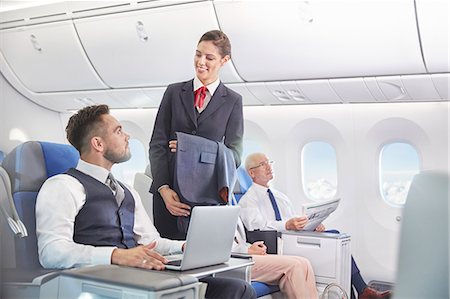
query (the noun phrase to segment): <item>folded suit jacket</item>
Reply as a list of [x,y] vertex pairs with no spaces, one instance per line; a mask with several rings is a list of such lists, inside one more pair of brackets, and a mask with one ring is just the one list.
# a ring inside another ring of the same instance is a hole
[[[191,206],[202,205],[210,205],[225,204],[231,200],[232,192],[235,183],[237,179],[236,167],[233,152],[222,143],[214,141],[198,136],[177,132],[177,147],[175,167],[175,180],[174,189],[179,196],[181,201]],[[219,193],[223,188],[227,188],[227,202],[220,197]]]

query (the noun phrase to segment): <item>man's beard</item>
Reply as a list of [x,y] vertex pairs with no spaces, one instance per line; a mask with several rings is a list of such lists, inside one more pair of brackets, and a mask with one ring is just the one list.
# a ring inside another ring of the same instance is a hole
[[122,155],[115,153],[114,152],[110,150],[106,150],[104,154],[103,153],[104,158],[114,164],[128,161],[131,157],[131,152],[129,151]]

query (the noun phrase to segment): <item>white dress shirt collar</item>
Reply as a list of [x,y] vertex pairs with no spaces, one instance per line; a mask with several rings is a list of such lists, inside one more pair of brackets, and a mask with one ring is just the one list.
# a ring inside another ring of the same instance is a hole
[[[206,86],[211,96],[212,96],[218,87],[220,83],[220,78],[217,78],[217,80],[213,82]],[[194,79],[193,88],[194,91],[203,86],[203,84],[195,75]]]
[[258,192],[262,192],[267,193],[267,190],[270,188],[262,185],[256,184],[258,183],[253,182],[253,184],[255,188]]
[[103,167],[93,164],[87,162],[80,159],[76,168],[78,170],[82,172],[91,176],[101,182],[105,184],[108,176],[110,172],[106,169]]

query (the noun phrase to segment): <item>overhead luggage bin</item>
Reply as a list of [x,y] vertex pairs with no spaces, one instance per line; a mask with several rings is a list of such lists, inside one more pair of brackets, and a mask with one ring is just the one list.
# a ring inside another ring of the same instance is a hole
[[[213,6],[211,2],[194,3],[153,8],[136,11],[78,19],[74,21],[78,33],[82,44],[94,67],[105,82],[113,88],[145,87],[164,86],[168,84],[193,78],[194,74],[194,57],[197,43],[202,34],[210,30],[219,28]],[[224,66],[221,78],[223,82],[242,82],[230,62]]]
[[59,22],[0,30],[0,48],[6,63],[20,80],[26,88],[33,92],[51,92],[81,90],[91,90],[108,88],[102,82],[90,64],[80,44],[74,27],[71,21],[64,21]]
[[421,54],[413,0],[403,1],[352,0],[344,1],[214,1],[220,28],[228,34],[233,43],[235,68],[244,81],[277,81],[307,79],[374,76],[384,75],[426,73]]
[[425,62],[429,73],[450,72],[450,2],[443,0],[436,1],[424,0],[416,0],[418,24]]

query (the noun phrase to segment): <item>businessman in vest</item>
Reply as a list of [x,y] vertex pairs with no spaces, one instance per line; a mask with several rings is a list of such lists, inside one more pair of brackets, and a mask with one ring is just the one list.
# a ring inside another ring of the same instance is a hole
[[[307,218],[304,216],[299,217],[295,215],[291,202],[287,196],[281,192],[269,187],[269,183],[273,178],[272,163],[264,153],[253,153],[246,158],[245,165],[246,169],[253,182],[251,186],[243,196],[239,202],[241,209],[241,218],[245,226],[249,230],[278,230],[276,231],[291,230],[297,231],[303,229],[307,222]],[[358,293],[358,299],[379,298],[390,298],[392,292],[388,291],[380,292],[368,286],[362,277],[352,256],[351,283]],[[320,224],[315,231],[325,231],[324,225]],[[339,233],[335,229],[327,232]],[[352,291],[352,299],[354,295]]]
[[[70,118],[66,130],[68,141],[80,152],[80,159],[76,168],[50,178],[44,183],[38,195],[36,206],[36,228],[40,263],[46,268],[67,268],[98,264],[114,264],[147,269],[163,270],[167,261],[162,255],[182,252],[185,242],[161,238],[145,211],[139,196],[132,187],[116,181],[110,171],[114,164],[126,161],[131,157],[128,145],[129,135],[123,131],[121,124],[110,114],[108,106],[104,105],[85,107]],[[256,298],[254,291],[248,283],[238,279],[205,277],[202,281],[208,284],[206,298]]]

